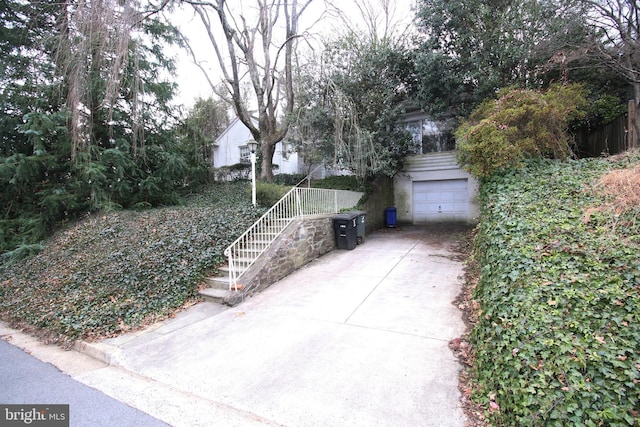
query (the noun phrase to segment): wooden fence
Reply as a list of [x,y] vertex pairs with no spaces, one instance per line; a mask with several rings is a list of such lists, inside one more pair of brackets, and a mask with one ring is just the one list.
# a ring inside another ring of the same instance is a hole
[[578,152],[578,157],[597,157],[604,154],[612,155],[626,151],[628,147],[627,136],[627,115],[623,114],[611,122],[596,129],[581,131],[576,137]]
[[633,101],[629,101],[629,112],[619,116],[611,122],[594,129],[581,131],[576,137],[577,153],[578,157],[597,157],[603,155],[614,155],[625,151],[632,147],[636,146],[637,142],[634,139],[634,135],[633,126],[630,117],[633,117],[635,105]]

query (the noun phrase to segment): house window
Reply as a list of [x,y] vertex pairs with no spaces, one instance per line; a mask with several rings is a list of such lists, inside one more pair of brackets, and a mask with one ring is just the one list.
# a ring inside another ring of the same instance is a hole
[[403,127],[411,134],[414,144],[411,151],[416,154],[422,154],[455,150],[455,141],[452,133],[450,124],[446,122],[433,121],[425,118],[423,119],[408,121],[403,124]]
[[281,153],[283,161],[284,160],[288,160],[291,153],[290,152],[289,143],[283,141],[282,144],[282,148]]
[[250,161],[250,151],[249,147],[246,145],[244,146],[240,146],[239,148],[240,154],[240,158],[239,162],[242,163],[249,163]]
[[406,121],[405,128],[411,134],[413,142],[413,146],[411,147],[411,151],[417,154],[422,152],[421,151],[422,140],[421,121],[419,120],[407,122]]
[[451,130],[448,125],[442,122],[438,122],[427,120],[422,120],[422,153],[427,153],[449,151],[455,150],[455,141]]

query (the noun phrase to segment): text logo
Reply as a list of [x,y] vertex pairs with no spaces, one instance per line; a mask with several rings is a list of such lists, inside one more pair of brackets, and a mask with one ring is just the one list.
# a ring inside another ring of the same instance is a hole
[[57,404],[53,405],[31,404],[18,404],[6,405],[0,404],[0,427],[26,426],[45,427],[69,427],[69,405],[65,405]]

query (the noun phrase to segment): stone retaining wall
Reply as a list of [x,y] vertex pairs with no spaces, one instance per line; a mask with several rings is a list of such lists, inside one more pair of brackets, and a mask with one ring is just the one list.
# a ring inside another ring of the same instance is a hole
[[255,292],[259,292],[308,263],[330,251],[336,248],[332,216],[312,217],[294,220],[273,244],[239,280],[239,284],[244,285],[243,298]]

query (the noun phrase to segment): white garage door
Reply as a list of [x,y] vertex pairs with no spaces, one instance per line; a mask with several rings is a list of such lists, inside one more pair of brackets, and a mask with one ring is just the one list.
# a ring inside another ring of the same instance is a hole
[[468,183],[466,179],[457,179],[455,180],[423,181],[417,181],[413,183],[413,215],[414,223],[440,222],[443,221],[467,221],[469,205],[468,197]]

